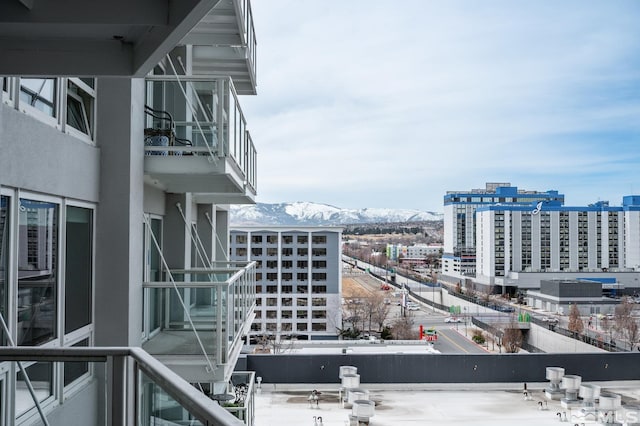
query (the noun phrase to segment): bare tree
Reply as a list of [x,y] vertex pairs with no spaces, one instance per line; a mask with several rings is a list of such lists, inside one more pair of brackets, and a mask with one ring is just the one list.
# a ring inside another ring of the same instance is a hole
[[573,332],[576,334],[581,334],[584,329],[584,324],[581,318],[580,312],[576,304],[572,304],[570,309],[569,316],[568,330]]
[[287,352],[293,350],[295,339],[282,339],[282,338],[272,334],[264,334],[257,337],[257,345],[255,351],[257,353],[266,353],[279,354]]
[[399,340],[412,340],[416,339],[418,333],[414,330],[415,322],[411,314],[407,316],[401,316],[394,320],[392,324],[392,335],[394,339]]
[[385,293],[373,293],[370,297],[367,304],[367,308],[369,311],[370,324],[369,325],[371,330],[371,320],[377,327],[377,331],[382,331],[384,325],[389,315],[391,308],[390,304],[385,303]]
[[623,339],[629,342],[629,347],[632,351],[634,344],[638,341],[639,333],[638,324],[636,320],[633,316],[634,305],[627,300],[623,300],[615,309],[615,323],[614,328]]
[[508,325],[504,329],[502,337],[502,345],[506,353],[517,353],[522,346],[523,342],[523,335],[520,329],[517,321],[515,315],[511,315],[510,321]]

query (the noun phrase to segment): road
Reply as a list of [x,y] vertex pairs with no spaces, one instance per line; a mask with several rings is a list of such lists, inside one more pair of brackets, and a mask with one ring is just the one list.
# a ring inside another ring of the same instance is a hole
[[[470,327],[466,328],[464,323],[445,323],[448,313],[436,310],[429,306],[418,303],[419,309],[414,311],[406,310],[406,315],[413,317],[416,328],[416,336],[418,332],[417,328],[421,325],[426,329],[434,327],[438,333],[438,340],[433,347],[443,353],[487,353],[484,349],[465,337],[465,331],[470,332]],[[346,284],[343,290],[346,296],[354,292],[362,294],[381,292],[380,287],[381,281],[367,274],[344,275],[348,280],[343,280]],[[404,314],[400,305],[401,297],[397,292],[391,290],[385,292],[386,297],[390,299],[392,305],[389,314],[389,322],[392,322],[399,316]]]

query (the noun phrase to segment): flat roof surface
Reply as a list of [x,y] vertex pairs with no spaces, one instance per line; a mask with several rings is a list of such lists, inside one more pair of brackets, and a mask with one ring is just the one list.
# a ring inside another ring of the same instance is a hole
[[[531,399],[525,399],[523,394],[524,384],[439,384],[425,385],[420,389],[410,389],[405,385],[373,385],[362,384],[360,388],[369,390],[369,399],[375,402],[374,416],[370,418],[370,426],[447,425],[510,425],[528,426],[555,425],[559,423],[558,412],[566,414],[568,423],[595,423],[581,417],[580,408],[567,409],[562,407],[560,401],[547,400],[543,392],[548,383],[535,383],[526,385]],[[339,381],[334,385],[307,385],[299,384],[283,385],[263,384],[256,394],[255,426],[348,426],[352,409],[349,404],[342,406],[339,400]],[[589,382],[601,386],[602,390],[621,394],[623,405],[640,403],[640,382]],[[313,388],[321,392],[317,406],[309,403],[308,398]]]

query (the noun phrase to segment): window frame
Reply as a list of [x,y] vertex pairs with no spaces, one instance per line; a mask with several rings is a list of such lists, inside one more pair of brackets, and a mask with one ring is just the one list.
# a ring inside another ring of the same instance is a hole
[[22,112],[40,121],[50,125],[61,131],[62,129],[60,118],[61,114],[60,113],[61,109],[60,105],[61,95],[61,86],[60,81],[61,79],[53,77],[45,77],[43,78],[38,78],[43,80],[50,79],[54,81],[55,85],[54,93],[56,98],[53,104],[54,115],[52,116],[25,102],[20,99],[20,94],[22,91],[22,78],[16,78],[16,93],[15,104],[17,109]]
[[[96,88],[91,87],[85,82],[79,78],[74,77],[63,79],[64,87],[64,103],[61,109],[65,118],[62,122],[64,126],[64,132],[70,135],[93,143],[95,140],[96,128],[96,103],[97,105]],[[68,121],[69,97],[80,104],[82,119],[88,131],[85,132],[71,125]],[[79,91],[83,92],[91,100],[88,112],[83,96],[70,90],[70,85],[75,86]],[[97,82],[94,78],[94,86],[97,86]]]

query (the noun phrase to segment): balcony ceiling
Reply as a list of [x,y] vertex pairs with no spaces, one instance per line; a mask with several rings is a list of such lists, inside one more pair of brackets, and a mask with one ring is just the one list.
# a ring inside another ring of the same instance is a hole
[[45,76],[102,76],[143,77],[206,16],[221,0],[0,0],[0,75]]

